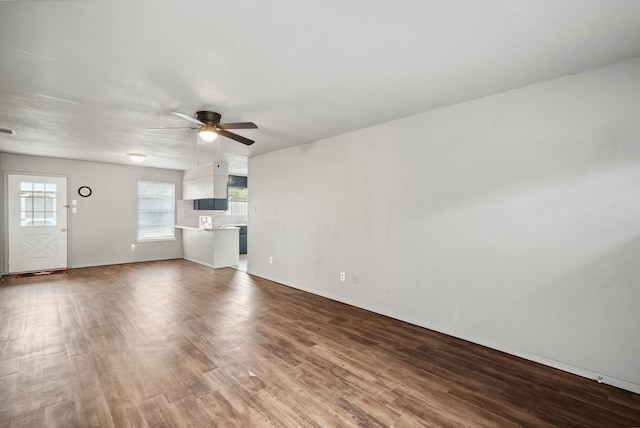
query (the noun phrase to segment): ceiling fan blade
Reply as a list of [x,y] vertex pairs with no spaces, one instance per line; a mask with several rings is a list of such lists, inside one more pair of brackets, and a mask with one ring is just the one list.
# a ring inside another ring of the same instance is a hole
[[196,130],[201,128],[191,127],[164,127],[162,128],[146,128],[146,130],[155,131],[169,130],[182,129],[189,129]]
[[204,123],[199,120],[185,114],[178,112],[171,112],[175,115],[196,124],[203,126],[206,124]]
[[257,129],[258,127],[255,123],[251,122],[242,122],[238,123],[220,123],[215,126],[218,127],[222,129]]
[[246,145],[251,145],[255,142],[254,141],[233,133],[226,131],[222,129],[215,129],[218,134],[234,140]]

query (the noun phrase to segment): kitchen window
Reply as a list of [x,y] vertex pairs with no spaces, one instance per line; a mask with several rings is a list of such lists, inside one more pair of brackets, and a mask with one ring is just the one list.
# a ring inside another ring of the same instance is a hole
[[167,183],[143,181],[138,181],[138,241],[152,240],[175,239],[174,219],[175,217],[175,185],[171,183]]
[[246,217],[248,214],[248,181],[247,177],[230,175],[228,185],[228,204],[227,215],[240,215]]

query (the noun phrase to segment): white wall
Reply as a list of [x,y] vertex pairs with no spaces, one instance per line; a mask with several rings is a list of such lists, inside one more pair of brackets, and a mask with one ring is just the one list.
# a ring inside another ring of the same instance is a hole
[[[77,199],[78,214],[69,213],[68,263],[71,268],[153,260],[169,259],[182,257],[182,244],[179,230],[176,240],[157,242],[137,242],[137,184],[139,180],[157,181],[174,183],[176,187],[176,199],[180,199],[182,191],[182,171],[59,159],[31,156],[16,155],[3,153],[0,157],[0,169],[4,181],[7,173],[32,173],[68,176],[68,200]],[[94,193],[88,198],[81,198],[77,193],[77,189],[84,185],[90,186]],[[1,259],[6,273],[6,251],[8,243],[3,241]],[[4,182],[2,200],[4,205],[6,192],[6,182]],[[129,250],[131,243],[136,245],[136,251]],[[2,226],[3,234],[6,233],[6,226]],[[7,215],[4,208],[0,215]]]
[[[633,61],[504,93],[251,159],[249,267],[250,273],[551,365],[640,393],[640,141],[640,60]],[[339,282],[339,271],[347,272],[347,283]]]

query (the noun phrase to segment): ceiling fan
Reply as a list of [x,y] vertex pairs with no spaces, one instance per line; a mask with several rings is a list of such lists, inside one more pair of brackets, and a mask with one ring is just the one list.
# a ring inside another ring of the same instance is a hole
[[197,111],[195,118],[183,113],[177,112],[171,112],[177,116],[187,120],[192,123],[200,126],[196,127],[152,128],[147,129],[152,130],[185,129],[193,129],[198,131],[198,135],[206,142],[212,142],[219,135],[232,139],[246,145],[252,145],[254,141],[234,133],[227,131],[230,129],[258,129],[257,125],[252,122],[226,123],[220,123],[221,118],[221,114],[209,111]]

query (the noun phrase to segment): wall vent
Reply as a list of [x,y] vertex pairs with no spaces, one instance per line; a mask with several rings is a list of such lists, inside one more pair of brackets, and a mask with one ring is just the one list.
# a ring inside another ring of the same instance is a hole
[[15,130],[4,128],[0,128],[0,134],[16,135]]

